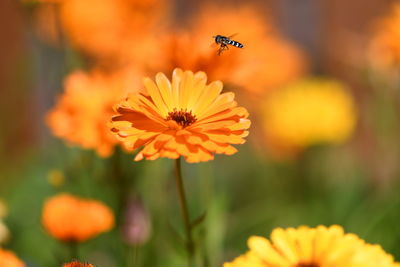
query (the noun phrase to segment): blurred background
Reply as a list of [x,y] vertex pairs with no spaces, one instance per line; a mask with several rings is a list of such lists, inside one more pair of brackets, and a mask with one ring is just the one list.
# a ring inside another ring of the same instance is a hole
[[[50,235],[42,225],[42,209],[47,198],[64,192],[101,201],[113,210],[117,222],[112,230],[79,244],[76,258],[101,266],[183,266],[185,259],[180,214],[173,176],[173,160],[132,162],[134,155],[124,152],[108,134],[107,122],[112,115],[111,107],[129,91],[140,90],[142,77],[152,77],[161,70],[169,77],[174,67],[207,73],[210,81],[218,79],[224,83],[224,90],[235,92],[238,103],[249,110],[252,123],[247,143],[236,148],[240,151],[232,156],[217,155],[215,160],[205,163],[183,165],[184,180],[192,218],[206,215],[201,225],[196,228],[196,241],[199,247],[198,261],[204,266],[218,266],[244,252],[247,238],[252,235],[267,236],[273,228],[306,225],[312,226],[338,224],[369,242],[378,244],[400,260],[400,164],[400,3],[396,1],[370,0],[191,1],[177,0],[2,0],[0,4],[0,128],[0,246],[13,251],[30,266],[46,267],[59,266],[70,258],[69,246]],[[229,36],[245,45],[244,49],[231,48],[218,57],[212,36],[218,34]],[[132,223],[135,231],[126,231],[126,223]]]

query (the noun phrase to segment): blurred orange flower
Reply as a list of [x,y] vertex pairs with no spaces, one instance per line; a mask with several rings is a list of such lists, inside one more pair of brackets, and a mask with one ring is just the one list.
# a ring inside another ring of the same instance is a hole
[[[61,21],[64,29],[72,44],[81,51],[90,56],[98,61],[110,62],[114,65],[121,60],[126,62],[128,60],[126,51],[137,51],[136,43],[142,44],[144,39],[149,38],[149,33],[154,33],[159,26],[165,24],[169,0],[163,0],[69,0],[64,2],[61,8]],[[140,54],[135,54],[143,56],[143,52],[141,49]],[[159,22],[163,19],[163,23]]]
[[1,248],[0,249],[0,266],[3,267],[24,267],[25,265],[13,252],[5,250]]
[[66,263],[61,267],[93,267],[93,265],[92,264],[77,262],[79,261],[72,261],[74,262]]
[[369,46],[369,55],[371,60],[374,67],[383,68],[391,68],[400,66],[400,4],[398,3],[392,6],[391,13],[375,22],[375,31],[371,39]]
[[106,75],[96,71],[89,73],[85,73],[82,71],[76,71],[68,76],[64,83],[65,90],[64,94],[60,96],[56,105],[48,114],[46,120],[54,135],[65,140],[70,144],[74,145],[78,145],[86,149],[95,149],[99,155],[105,157],[110,155],[117,140],[110,132],[107,123],[110,117],[113,113],[112,106],[126,96],[127,92],[132,91],[134,87],[139,83],[135,80],[140,76],[130,72],[124,72]]
[[44,205],[42,216],[42,223],[46,230],[55,238],[65,241],[84,241],[93,237],[101,233],[109,231],[114,226],[114,217],[112,211],[100,201],[83,199],[64,193],[55,196],[47,200]]
[[223,85],[219,80],[206,85],[207,78],[205,72],[199,72],[183,71],[177,68],[173,71],[172,84],[163,73],[157,73],[155,83],[149,78],[144,79],[144,89],[138,94],[130,94],[127,99],[116,106],[116,111],[120,114],[112,118],[112,129],[123,143],[128,150],[134,150],[144,145],[144,148],[136,155],[135,160],[140,160],[144,158],[151,160],[161,157],[171,158],[175,159],[183,155],[188,162],[196,162],[212,160],[214,153],[231,155],[238,151],[230,144],[243,144],[247,135],[250,122],[247,118],[249,114],[243,107],[237,107],[233,93],[221,93]]
[[[205,71],[211,80],[221,79],[224,83],[242,87],[254,93],[262,93],[266,90],[280,86],[301,76],[306,70],[306,62],[304,54],[297,47],[281,36],[273,26],[272,22],[267,20],[265,14],[260,12],[257,6],[246,5],[231,7],[222,7],[214,5],[207,5],[192,17],[192,21],[187,27],[173,34],[165,36],[162,41],[165,52],[167,71],[175,67],[197,71]],[[219,56],[217,55],[218,47],[215,43],[215,48],[211,46],[214,42],[213,36],[218,34],[228,36],[239,33],[232,38],[244,44],[244,49],[231,47]]]

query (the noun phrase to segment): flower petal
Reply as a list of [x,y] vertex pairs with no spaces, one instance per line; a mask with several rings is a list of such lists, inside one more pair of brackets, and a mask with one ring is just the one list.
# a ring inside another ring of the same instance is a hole
[[152,100],[157,108],[158,113],[163,117],[166,117],[168,114],[168,109],[162,97],[159,89],[155,83],[150,79],[149,78],[145,78],[143,82],[144,82],[144,85]]
[[193,109],[194,110],[192,110],[194,114],[197,114],[214,102],[221,92],[223,88],[222,82],[218,81],[214,81],[205,87],[196,104],[194,104]]
[[163,73],[159,73],[156,75],[156,79],[157,87],[159,88],[161,96],[168,110],[168,111],[172,111],[176,104],[173,99],[172,92],[172,88],[171,84],[167,78]]

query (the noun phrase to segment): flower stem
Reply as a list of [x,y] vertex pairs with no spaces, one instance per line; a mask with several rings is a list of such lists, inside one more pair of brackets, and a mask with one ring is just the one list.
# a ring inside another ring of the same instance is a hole
[[139,248],[138,245],[135,244],[128,247],[128,251],[127,255],[128,255],[127,259],[127,263],[126,267],[135,267],[139,266],[138,263],[138,257],[139,251],[138,253]]
[[70,251],[70,259],[68,260],[79,260],[78,243],[77,241],[70,241],[66,244],[68,244]]
[[183,220],[186,234],[186,247],[188,254],[189,258],[189,262],[191,263],[193,259],[194,249],[194,245],[192,237],[192,229],[190,221],[186,198],[183,184],[181,168],[181,161],[179,157],[175,162],[176,178],[176,182],[180,200],[180,203]]

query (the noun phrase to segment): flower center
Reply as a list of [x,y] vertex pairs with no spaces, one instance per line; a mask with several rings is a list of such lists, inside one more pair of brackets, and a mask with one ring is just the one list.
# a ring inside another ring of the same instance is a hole
[[189,112],[185,109],[181,109],[179,112],[175,107],[174,110],[168,113],[166,120],[173,120],[183,127],[186,127],[192,124],[197,121],[197,120],[196,116],[192,114],[192,111],[189,111]]
[[319,267],[319,265],[315,263],[300,263],[295,266],[296,267]]

